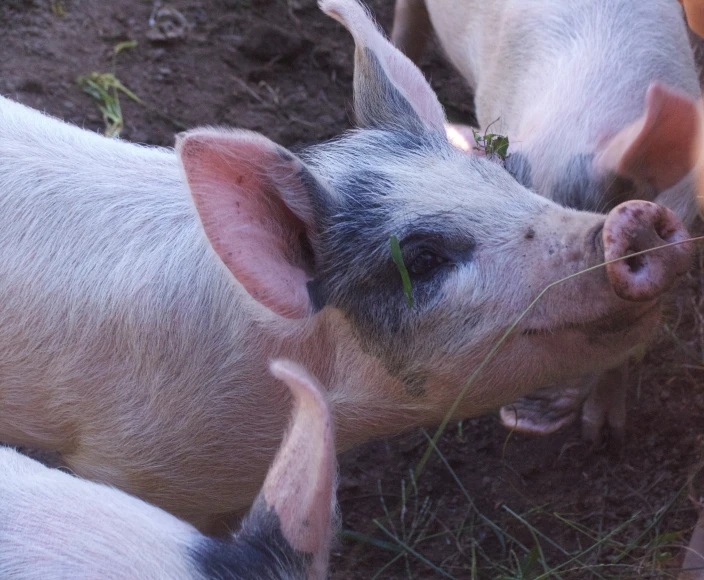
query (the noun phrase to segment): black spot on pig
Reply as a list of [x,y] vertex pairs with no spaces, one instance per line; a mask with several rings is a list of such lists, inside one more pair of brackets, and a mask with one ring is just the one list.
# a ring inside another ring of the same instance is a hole
[[[315,177],[307,167],[303,166],[299,172],[298,176],[306,191],[312,208],[315,215],[315,219],[317,224],[330,212],[330,195],[318,178]],[[316,231],[311,233],[316,235],[320,232]]]
[[267,506],[263,499],[259,497],[237,536],[228,539],[220,538],[205,538],[190,550],[190,558],[204,578],[215,580],[304,580],[308,577],[308,571],[314,555],[296,550],[291,546],[282,533],[280,520],[274,509]]
[[531,165],[525,156],[520,153],[512,153],[506,158],[504,166],[509,173],[521,184],[525,187],[531,189],[533,188],[532,175],[532,170]]
[[593,166],[594,154],[581,154],[573,156],[562,172],[561,178],[552,190],[552,199],[564,206],[580,210],[606,213],[622,202],[634,199],[650,199],[644,192],[640,192],[632,180],[611,173],[605,176],[597,176]]
[[389,148],[393,151],[408,153],[415,153],[421,151],[425,145],[426,140],[423,136],[403,131],[395,131],[389,135]]
[[[445,300],[445,284],[455,271],[473,260],[476,243],[470,228],[474,218],[469,212],[439,211],[425,202],[423,190],[413,196],[399,183],[416,162],[425,164],[434,159],[442,160],[457,154],[443,135],[428,133],[420,135],[398,128],[392,130],[375,129],[352,133],[335,143],[327,145],[323,154],[333,172],[316,163],[315,147],[307,152],[311,169],[323,171],[325,186],[333,193],[327,196],[327,207],[320,210],[317,236],[314,245],[316,271],[308,290],[315,306],[320,309],[324,305],[340,310],[349,321],[363,349],[382,363],[389,373],[403,381],[416,366],[419,349],[433,348],[423,341],[423,324],[431,324],[430,311]],[[399,240],[404,263],[411,279],[413,306],[408,303],[399,268],[394,262],[391,251],[392,235]],[[414,383],[410,389],[420,393]]]
[[299,245],[299,251],[301,266],[310,276],[315,272],[315,258],[313,249],[309,238],[305,232],[301,232],[298,239]]
[[392,191],[393,187],[391,180],[388,176],[383,173],[369,169],[362,169],[360,170],[344,174],[336,181],[335,185],[337,191],[344,199],[348,208],[353,208],[356,201],[361,206],[367,207],[378,206],[380,202],[379,197],[385,197]]
[[324,308],[327,302],[327,297],[323,286],[319,280],[312,280],[307,283],[307,288],[314,312],[318,312]]

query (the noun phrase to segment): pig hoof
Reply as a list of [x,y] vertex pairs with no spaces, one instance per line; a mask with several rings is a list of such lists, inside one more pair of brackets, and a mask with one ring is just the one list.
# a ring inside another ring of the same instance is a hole
[[501,408],[500,415],[502,423],[505,427],[522,432],[539,435],[547,435],[555,432],[578,420],[583,398],[581,389],[568,388],[557,391],[548,391],[524,397],[510,405]]
[[603,448],[606,442],[608,450],[620,453],[623,448],[625,438],[626,420],[626,397],[628,381],[628,363],[602,373],[594,388],[589,393],[582,406],[582,439],[591,444],[593,449]]
[[588,400],[584,405],[581,425],[582,439],[589,444],[594,451],[606,448],[609,453],[621,455],[624,446],[625,436],[625,417],[618,412],[614,413],[612,409],[593,407]]
[[595,453],[603,451],[610,455],[621,457],[624,449],[625,433],[623,429],[609,427],[605,427],[600,429],[595,429],[593,425],[583,421],[582,424],[582,440],[589,446],[590,452]]

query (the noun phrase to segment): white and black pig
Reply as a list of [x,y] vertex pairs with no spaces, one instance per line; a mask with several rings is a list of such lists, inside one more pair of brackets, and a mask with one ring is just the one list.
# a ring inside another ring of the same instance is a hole
[[[506,167],[523,185],[564,206],[589,211],[608,212],[621,202],[633,199],[651,200],[671,208],[686,223],[691,223],[697,213],[687,148],[692,136],[691,107],[701,93],[680,5],[674,0],[499,0],[488,2],[476,0],[397,0],[392,39],[413,58],[419,58],[432,25],[447,55],[474,90],[477,116],[481,129],[509,136],[510,146]],[[532,432],[549,433],[574,420],[582,412],[584,437],[598,443],[605,426],[619,442],[625,429],[625,367],[567,382],[554,381],[543,390],[502,409],[502,420],[509,426]],[[466,149],[475,147],[470,129],[455,125],[448,130]],[[625,265],[638,270],[639,259]]]

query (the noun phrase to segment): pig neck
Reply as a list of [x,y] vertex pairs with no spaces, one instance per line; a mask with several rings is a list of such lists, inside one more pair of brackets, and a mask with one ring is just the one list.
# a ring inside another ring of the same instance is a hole
[[302,364],[314,374],[328,391],[328,399],[335,418],[336,436],[336,447],[339,452],[375,438],[394,435],[415,426],[438,422],[442,416],[442,409],[421,398],[408,393],[402,382],[390,374],[381,361],[363,351],[350,324],[338,309],[326,308],[316,315],[305,330],[303,336],[284,340],[271,352],[270,357],[284,356]]

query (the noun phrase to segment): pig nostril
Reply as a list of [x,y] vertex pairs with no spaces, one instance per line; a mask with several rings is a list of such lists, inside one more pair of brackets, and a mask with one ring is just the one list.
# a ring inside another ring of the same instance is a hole
[[635,256],[631,257],[625,259],[626,264],[631,272],[635,274],[639,272],[645,265],[644,256],[640,255]]
[[678,228],[673,226],[672,221],[667,219],[667,215],[659,215],[657,219],[654,224],[654,230],[656,234],[659,238],[665,242],[670,242],[678,230]]

